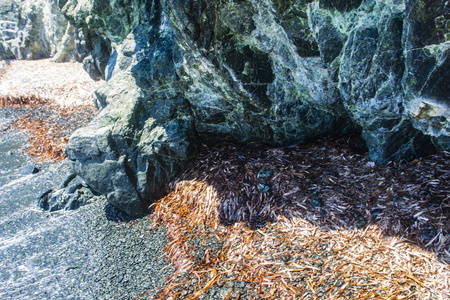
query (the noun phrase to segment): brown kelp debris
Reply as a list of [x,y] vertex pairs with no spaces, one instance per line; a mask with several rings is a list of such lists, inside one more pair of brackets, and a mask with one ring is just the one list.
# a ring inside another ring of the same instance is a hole
[[42,105],[48,103],[47,99],[40,98],[39,96],[35,95],[21,95],[17,96],[7,95],[0,95],[0,107],[5,107],[9,106],[18,107],[26,105],[29,106],[35,106]]
[[60,160],[64,158],[63,150],[68,141],[69,135],[76,129],[88,123],[96,115],[96,110],[93,105],[92,96],[93,92],[101,83],[92,81],[79,64],[75,63],[54,63],[49,60],[40,60],[36,61],[7,61],[2,68],[0,87],[0,107],[11,107],[20,111],[20,115],[3,130],[14,128],[29,131],[30,141],[27,153],[32,155],[42,160]]
[[[93,105],[71,106],[63,107],[53,103],[53,101],[46,99],[42,99],[32,95],[24,97],[8,97],[5,106],[12,106],[17,109],[22,109],[22,114],[9,124],[7,128],[3,128],[3,130],[16,129],[27,131],[29,136],[29,143],[26,147],[26,153],[31,155],[42,161],[52,160],[56,162],[65,158],[64,149],[68,142],[70,134],[76,129],[88,123],[96,114],[96,110]],[[7,97],[0,98],[0,100]]]
[[450,234],[449,227],[450,153],[444,152],[410,162],[391,163],[385,166],[377,166],[367,160],[366,154],[354,152],[361,142],[355,139],[332,139],[326,138],[309,145],[280,148],[271,148],[256,144],[241,146],[227,144],[216,147],[204,147],[196,163],[172,183],[172,192],[154,205],[155,225],[167,225],[170,242],[167,248],[168,257],[177,270],[158,294],[157,299],[275,299],[446,299],[450,296]]
[[76,129],[90,122],[96,116],[96,109],[92,106],[83,106],[63,107],[48,102],[38,106],[27,106],[27,113],[20,117],[10,124],[10,128],[28,131],[29,137],[29,142],[26,153],[31,155],[42,161],[52,160],[53,161],[58,161],[65,158],[64,149],[68,142],[71,133]]

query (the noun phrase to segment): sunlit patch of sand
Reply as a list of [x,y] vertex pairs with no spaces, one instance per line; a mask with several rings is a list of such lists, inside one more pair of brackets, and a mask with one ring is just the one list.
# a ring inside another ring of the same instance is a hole
[[91,105],[93,91],[103,83],[101,82],[94,82],[83,69],[80,63],[57,63],[53,62],[49,59],[31,61],[15,60],[6,62],[2,61],[0,68],[0,98],[6,99],[8,98],[31,97],[31,96],[42,99],[47,99],[61,106],[84,105]]

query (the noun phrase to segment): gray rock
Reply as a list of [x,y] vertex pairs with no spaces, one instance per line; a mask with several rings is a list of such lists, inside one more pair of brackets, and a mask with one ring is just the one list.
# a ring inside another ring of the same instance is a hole
[[270,183],[259,183],[258,186],[257,186],[260,191],[264,193],[269,192],[271,190],[271,186]]
[[111,203],[133,215],[140,215],[149,203],[164,195],[168,181],[184,169],[195,156],[197,142],[212,143],[226,141],[243,143],[256,141],[272,145],[288,145],[300,143],[328,134],[344,134],[352,130],[360,131],[369,149],[369,158],[378,164],[425,155],[439,149],[450,149],[448,81],[449,29],[448,25],[449,7],[447,2],[435,1],[387,0],[259,1],[254,0],[221,2],[200,0],[114,1],[69,0],[62,10],[76,27],[77,47],[85,67],[94,79],[103,78],[108,82],[95,92],[95,102],[101,113],[96,120],[73,135],[66,151],[73,164],[74,170],[96,190],[106,195]]
[[315,7],[311,14],[311,21],[315,33],[315,37],[318,43],[319,51],[321,57],[323,62],[328,66],[339,56],[342,50],[347,37],[344,33],[341,33],[337,27],[333,23],[333,19],[328,10],[318,9]]
[[188,112],[189,108],[188,102],[182,98],[176,98],[176,94],[172,94],[168,91],[161,93],[146,93],[137,86],[131,74],[122,74],[111,79],[108,83],[108,94],[104,95],[108,100],[109,104],[102,111],[97,119],[86,127],[78,130],[74,133],[66,149],[67,157],[72,160],[75,172],[87,181],[88,185],[101,193],[106,195],[109,202],[131,215],[136,216],[142,215],[151,202],[165,195],[167,183],[187,165],[196,156],[196,142],[193,125]]
[[97,81],[102,79],[106,80],[105,71],[111,52],[111,42],[106,38],[99,36],[95,40],[92,44],[92,48],[90,51],[90,55],[83,60],[83,67],[90,76],[93,79]]
[[16,38],[17,30],[17,25],[19,4],[21,4],[16,1],[10,0],[1,0],[0,3],[0,59],[4,60],[7,59],[15,59],[14,50],[11,46]]
[[274,171],[272,170],[263,170],[259,172],[257,176],[259,178],[269,178],[273,176]]
[[371,15],[352,29],[344,49],[339,74],[339,87],[347,110],[351,115],[353,120],[361,126],[363,131],[363,136],[369,149],[369,158],[379,164],[384,164],[391,160],[410,159],[418,154],[426,154],[432,152],[434,148],[429,138],[425,138],[423,134],[412,127],[407,117],[403,113],[404,94],[401,86],[401,82],[404,70],[402,43],[403,17],[402,6],[377,4],[374,10],[376,14]]
[[69,175],[67,179],[65,180],[61,189],[55,190],[51,189],[41,194],[38,198],[38,207],[44,210],[51,212],[62,210],[74,210],[80,207],[91,203],[96,200],[96,192],[89,188],[80,177]]
[[75,28],[72,24],[68,23],[65,32],[61,39],[61,41],[58,45],[56,52],[53,57],[53,61],[61,63],[75,61],[79,61],[80,59],[78,52],[76,48],[75,32]]
[[[210,142],[223,140],[243,142],[254,140],[274,145],[284,145],[303,142],[321,135],[337,127],[344,113],[337,89],[333,85],[319,56],[315,57],[309,51],[307,57],[299,56],[307,50],[299,51],[285,30],[287,23],[278,24],[278,14],[267,3],[250,1],[220,5],[216,3],[207,7],[201,15],[192,12],[189,5],[182,6],[176,1],[168,1],[168,9],[174,23],[193,27],[186,32],[181,25],[174,28],[177,45],[175,60],[178,75],[183,83],[184,93],[192,105],[195,117],[196,128],[201,138]],[[202,1],[190,1],[201,9]],[[307,6],[299,6],[297,10],[303,9],[303,14],[307,13]],[[215,28],[215,35],[209,34],[211,28]]]

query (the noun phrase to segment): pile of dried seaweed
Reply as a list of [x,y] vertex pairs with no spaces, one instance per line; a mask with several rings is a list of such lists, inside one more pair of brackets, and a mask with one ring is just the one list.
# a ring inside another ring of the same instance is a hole
[[280,148],[271,148],[255,144],[240,146],[227,144],[216,147],[204,147],[196,163],[172,183],[172,193],[155,204],[156,225],[161,223],[168,227],[170,242],[167,252],[177,271],[158,294],[159,299],[195,299],[199,298],[246,299],[380,299],[448,299],[450,295],[450,223],[450,153],[444,152],[410,162],[391,163],[385,166],[377,166],[368,161],[366,154],[360,151],[363,143],[355,138],[334,140],[326,138],[309,145]]
[[57,161],[65,158],[63,151],[71,133],[76,129],[88,123],[97,114],[92,99],[92,93],[101,83],[95,82],[85,73],[80,64],[74,63],[55,64],[49,60],[42,60],[38,61],[14,61],[4,62],[1,68],[0,99],[0,108],[6,106],[21,110],[20,117],[1,130],[17,129],[29,131],[30,141],[27,153],[36,157],[41,160],[52,160]]

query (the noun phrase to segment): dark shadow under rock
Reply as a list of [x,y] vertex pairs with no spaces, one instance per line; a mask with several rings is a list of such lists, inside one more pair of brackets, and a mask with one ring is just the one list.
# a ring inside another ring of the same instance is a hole
[[134,217],[121,210],[117,208],[113,205],[109,203],[104,208],[106,218],[110,221],[117,222],[115,223],[125,222],[129,222],[138,219],[137,217]]

